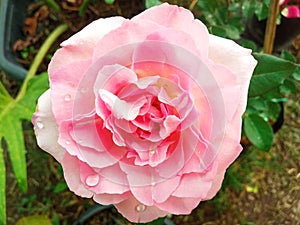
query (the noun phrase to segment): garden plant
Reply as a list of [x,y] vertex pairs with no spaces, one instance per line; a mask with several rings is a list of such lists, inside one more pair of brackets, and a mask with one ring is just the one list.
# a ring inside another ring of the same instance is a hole
[[[262,0],[237,0],[145,1],[142,5],[146,7],[127,19],[121,9],[122,1],[62,1],[46,0],[31,4],[31,23],[26,22],[27,39],[16,42],[12,47],[23,62],[29,62],[27,75],[20,81],[0,82],[0,187],[0,224],[9,224],[6,209],[11,199],[7,199],[7,161],[11,165],[15,178],[15,182],[24,196],[28,190],[29,157],[33,155],[28,144],[35,145],[42,157],[48,157],[43,163],[49,177],[54,176],[56,182],[42,188],[57,196],[68,193],[61,204],[71,208],[71,215],[66,218],[59,211],[51,210],[51,198],[43,200],[44,211],[31,212],[31,206],[36,200],[37,193],[22,198],[28,209],[26,216],[17,218],[16,224],[98,224],[96,218],[103,214],[101,224],[185,224],[202,224],[205,216],[195,213],[199,209],[206,210],[210,200],[215,203],[220,213],[225,206],[226,189],[230,188],[238,194],[244,187],[247,192],[256,194],[259,190],[252,180],[252,162],[265,168],[272,164],[272,159],[267,160],[277,134],[284,123],[286,102],[298,94],[300,75],[300,46],[295,45],[300,21],[300,3],[296,1]],[[110,10],[115,6],[117,16],[112,15],[89,17],[101,7]],[[34,41],[39,35],[39,23],[47,24],[48,33],[44,33],[45,39]],[[82,26],[76,27],[62,10],[70,10]],[[15,82],[17,87],[15,92],[9,89],[9,82]],[[295,164],[296,174],[300,157],[291,159]],[[296,211],[296,216],[290,218],[295,225],[300,216]],[[241,217],[237,223],[251,225]],[[284,29],[291,22],[294,29]],[[77,199],[72,206],[71,198]],[[234,161],[243,160],[240,164]],[[29,129],[29,137],[25,133]],[[48,152],[53,158],[41,150]]]

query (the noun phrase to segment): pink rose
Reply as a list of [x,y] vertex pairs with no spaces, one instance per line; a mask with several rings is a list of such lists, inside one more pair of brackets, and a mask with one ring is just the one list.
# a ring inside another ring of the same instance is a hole
[[[300,16],[300,10],[298,5],[289,5],[289,0],[280,0],[279,3],[282,7],[284,7],[282,11],[281,12],[282,15],[288,18],[299,18]],[[291,4],[293,4],[292,2]]]
[[226,168],[237,158],[242,149],[240,144],[242,115],[246,106],[249,82],[256,63],[250,51],[229,40],[210,35],[205,26],[186,9],[165,4],[147,10],[130,20],[118,16],[95,21],[61,44],[62,48],[56,52],[49,66],[50,89],[41,96],[38,102],[38,111],[34,114],[33,121],[39,146],[52,155],[62,164],[66,181],[71,191],[80,196],[91,198],[101,204],[113,204],[128,220],[136,222],[147,222],[169,214],[189,214],[202,201],[213,198],[221,186]]

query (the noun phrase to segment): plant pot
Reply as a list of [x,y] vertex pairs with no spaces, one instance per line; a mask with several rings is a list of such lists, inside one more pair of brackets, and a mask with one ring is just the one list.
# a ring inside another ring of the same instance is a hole
[[26,17],[27,7],[29,3],[33,2],[33,0],[0,0],[0,61],[0,66],[2,70],[6,72],[10,76],[18,80],[22,80],[26,77],[27,71],[21,64],[17,62],[17,55],[13,51],[13,46],[16,41],[23,38],[22,28],[24,21]]

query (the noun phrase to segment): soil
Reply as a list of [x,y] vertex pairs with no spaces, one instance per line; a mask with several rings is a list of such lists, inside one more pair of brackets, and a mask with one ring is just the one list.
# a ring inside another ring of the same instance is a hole
[[[267,153],[251,147],[245,149],[241,155],[229,169],[221,191],[213,200],[201,203],[190,215],[182,216],[170,216],[171,221],[179,225],[229,225],[233,224],[250,225],[300,225],[300,114],[300,89],[297,95],[293,96],[284,104],[285,112],[285,118],[283,126],[275,136],[275,140],[272,149]],[[5,151],[5,157],[7,169],[7,224],[13,225],[22,217],[36,214],[45,215],[51,219],[54,225],[61,224],[72,224],[95,203],[91,200],[78,197],[66,188],[60,165],[49,155],[37,147],[32,127],[29,122],[24,122],[24,134],[27,153],[28,181],[28,193],[21,193],[16,184],[10,163],[7,151]],[[58,13],[47,6],[35,3],[29,8],[28,17],[30,22],[25,29],[26,38],[15,44],[14,49],[20,53],[20,61],[28,68],[36,51],[44,39],[55,26],[63,21],[69,25],[70,29],[58,42],[60,42],[96,18],[117,15],[131,17],[144,9],[140,0],[135,1],[139,4],[133,4],[132,1],[118,0],[112,5],[108,5],[99,0],[88,6],[83,16],[79,18],[78,13],[82,0],[63,0],[59,2],[62,12]],[[95,215],[88,221],[83,224],[90,225],[102,224],[107,225],[128,225],[132,224],[121,216],[115,209],[111,208]],[[7,77],[4,73],[0,71],[0,78],[13,96],[18,89],[19,83]],[[21,52],[33,44],[33,40],[35,47],[26,58],[21,58]],[[189,7],[196,1],[168,1]],[[45,59],[39,70],[45,72],[50,59]],[[50,56],[57,48],[58,44],[49,52]]]

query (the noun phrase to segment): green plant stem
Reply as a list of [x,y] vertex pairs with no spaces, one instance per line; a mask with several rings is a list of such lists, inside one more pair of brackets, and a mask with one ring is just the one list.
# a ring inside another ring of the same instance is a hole
[[60,6],[53,0],[45,0],[46,3],[52,8],[56,11],[57,11],[57,12],[61,10]]
[[265,33],[264,44],[263,50],[264,48],[264,53],[271,54],[272,54],[273,50],[275,37],[276,31],[276,21],[279,11],[279,0],[272,0],[270,4],[269,16],[268,16],[266,29]]
[[66,24],[61,24],[63,25],[58,26],[47,38],[42,45],[34,59],[31,65],[23,83],[19,92],[16,98],[16,100],[18,100],[22,98],[25,95],[27,87],[29,81],[36,73],[42,61],[50,48],[59,36],[66,31],[68,27]]

